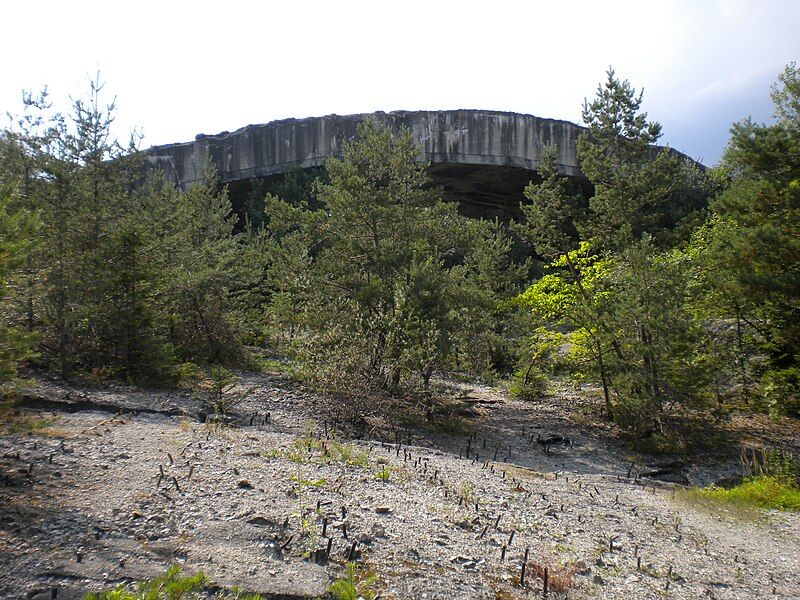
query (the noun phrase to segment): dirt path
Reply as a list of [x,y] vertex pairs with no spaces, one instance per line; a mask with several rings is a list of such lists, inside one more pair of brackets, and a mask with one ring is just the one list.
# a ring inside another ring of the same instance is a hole
[[[99,391],[70,389],[54,384],[41,385],[37,393],[50,402],[90,403],[55,413],[50,403],[36,414],[59,419],[36,433],[0,436],[0,473],[9,476],[0,494],[0,597],[52,598],[70,598],[114,582],[153,576],[174,562],[206,573],[221,587],[236,585],[275,598],[312,598],[323,594],[330,580],[341,574],[347,557],[356,557],[362,571],[376,573],[382,598],[540,598],[543,584],[535,575],[547,565],[550,584],[556,583],[560,565],[575,565],[569,598],[795,598],[800,596],[800,515],[775,513],[724,515],[682,502],[671,485],[634,477],[647,468],[645,457],[631,456],[610,432],[579,425],[571,415],[580,413],[582,399],[568,393],[538,404],[508,401],[486,387],[473,390],[477,429],[471,437],[387,429],[370,440],[325,439],[324,402],[276,378],[248,375],[245,383],[258,386],[256,394],[241,409],[240,426],[220,428],[196,422],[197,406],[187,395],[121,388]],[[736,467],[705,459],[684,469],[691,480],[704,481]],[[80,410],[93,402],[128,409],[126,414]],[[545,449],[535,440],[557,434],[571,441]],[[526,549],[529,557],[524,588],[519,582]],[[137,408],[157,409],[170,414],[142,413]]]

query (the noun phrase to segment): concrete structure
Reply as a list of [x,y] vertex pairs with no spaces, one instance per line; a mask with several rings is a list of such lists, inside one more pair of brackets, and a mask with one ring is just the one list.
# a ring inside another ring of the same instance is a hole
[[[553,146],[557,149],[558,167],[566,176],[581,177],[576,154],[576,142],[582,128],[569,122],[513,113],[475,110],[451,110],[447,111],[380,112],[369,115],[397,130],[402,126],[410,129],[424,161],[431,162],[430,173],[435,183],[443,188],[448,199],[460,202],[466,211],[483,214],[514,212],[519,205],[525,185],[533,178],[544,146]],[[242,184],[256,178],[271,180],[294,168],[306,169],[323,166],[328,157],[340,155],[343,143],[355,136],[357,126],[368,114],[273,121],[262,125],[250,125],[231,133],[225,132],[215,135],[200,135],[192,142],[153,147],[147,151],[149,168],[162,168],[167,177],[183,188],[199,180],[203,166],[210,160],[215,164],[222,181],[230,184],[233,195],[244,190]]]

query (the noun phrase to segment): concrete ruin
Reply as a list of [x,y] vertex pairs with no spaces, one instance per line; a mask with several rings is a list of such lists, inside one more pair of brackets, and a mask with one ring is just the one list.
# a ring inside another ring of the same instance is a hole
[[195,141],[154,147],[146,151],[150,170],[163,169],[167,178],[184,188],[199,180],[204,166],[209,160],[216,166],[221,180],[229,185],[235,203],[237,194],[245,193],[253,179],[272,181],[293,169],[321,168],[329,157],[340,155],[344,142],[355,137],[357,125],[368,115],[396,131],[403,127],[409,128],[421,152],[421,159],[430,163],[429,172],[435,184],[442,187],[446,199],[459,202],[465,214],[508,215],[517,211],[525,185],[534,178],[543,148],[550,145],[556,148],[558,169],[565,175],[582,179],[576,153],[576,143],[582,128],[570,122],[514,113],[478,110],[448,110],[444,111],[408,111],[282,120],[260,125],[249,125],[233,132],[197,136]]

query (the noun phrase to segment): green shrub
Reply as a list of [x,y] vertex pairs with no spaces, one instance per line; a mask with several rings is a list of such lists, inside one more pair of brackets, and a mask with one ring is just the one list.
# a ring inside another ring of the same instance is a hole
[[380,481],[385,482],[389,482],[391,475],[391,467],[385,465],[375,473],[375,478]]
[[785,369],[767,372],[762,378],[762,383],[767,409],[770,414],[782,414],[796,417],[800,417],[800,367],[791,367]]
[[329,457],[331,461],[350,466],[366,467],[368,464],[368,453],[354,445],[341,443],[333,441],[329,445]]
[[800,490],[797,486],[779,478],[771,476],[759,476],[747,480],[735,487],[728,489],[713,486],[706,488],[689,490],[687,493],[690,498],[705,499],[748,507],[772,509],[800,512]]
[[336,600],[373,600],[377,597],[377,593],[371,588],[377,581],[376,576],[358,573],[354,562],[348,562],[346,568],[344,577],[338,579],[329,586],[329,591]]
[[797,486],[800,482],[800,467],[791,452],[777,448],[757,448],[742,446],[740,450],[740,459],[742,463],[745,478],[750,479],[763,476],[770,477],[782,482],[789,486]]
[[88,593],[84,600],[188,600],[191,594],[195,594],[203,590],[209,582],[203,572],[190,576],[182,576],[181,566],[174,565],[163,574],[151,580],[138,583],[131,587],[122,585],[112,590],[98,593]]
[[180,384],[192,383],[201,378],[202,374],[202,371],[199,366],[192,362],[188,361],[180,363],[176,366],[174,375],[177,383]]
[[525,400],[534,400],[540,397],[546,390],[548,378],[542,370],[534,366],[530,368],[520,369],[513,376],[509,384],[508,389],[509,394],[516,399]]
[[223,415],[229,415],[234,408],[249,397],[253,393],[253,388],[241,390],[237,389],[238,377],[227,369],[221,366],[213,366],[210,371],[209,377],[198,384],[196,398],[210,414]]
[[[133,584],[119,586],[111,590],[95,593],[86,594],[83,600],[194,600],[201,597],[201,593],[206,592],[210,583],[205,574],[201,572],[188,576],[183,576],[181,566],[173,565],[163,574],[153,579]],[[203,598],[215,598],[219,600],[263,600],[259,594],[245,594],[235,588],[228,592],[223,592],[210,595],[202,595]]]

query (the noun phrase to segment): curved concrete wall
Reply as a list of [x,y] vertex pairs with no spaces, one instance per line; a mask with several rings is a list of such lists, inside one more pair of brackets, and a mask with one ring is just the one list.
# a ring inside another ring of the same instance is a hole
[[422,160],[437,163],[507,166],[536,170],[543,146],[557,147],[559,169],[564,175],[581,176],[576,155],[576,142],[582,128],[569,122],[513,113],[475,110],[450,110],[446,111],[402,111],[344,116],[332,115],[315,118],[282,120],[260,125],[250,125],[231,133],[226,132],[212,136],[200,135],[192,142],[153,147],[146,151],[150,169],[162,168],[169,179],[184,188],[199,179],[202,168],[210,158],[217,167],[221,179],[225,182],[281,174],[294,167],[305,168],[322,166],[328,157],[340,155],[343,143],[355,136],[357,126],[367,115],[387,124],[395,131],[403,125],[411,130],[414,139],[421,151]]

